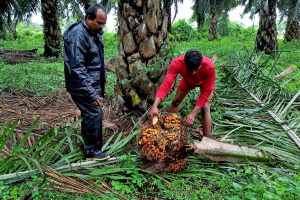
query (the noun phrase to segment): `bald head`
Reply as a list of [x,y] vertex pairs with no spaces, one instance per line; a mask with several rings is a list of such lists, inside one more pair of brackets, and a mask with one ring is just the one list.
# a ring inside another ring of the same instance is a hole
[[86,20],[88,16],[91,20],[94,20],[96,18],[98,9],[102,10],[106,15],[107,13],[105,7],[101,4],[96,4],[94,5],[89,7],[86,12],[85,18]]
[[86,13],[85,21],[87,25],[90,29],[96,33],[97,33],[101,32],[104,27],[106,23],[107,18],[107,14],[105,8],[100,4],[96,4],[90,7],[89,7]]

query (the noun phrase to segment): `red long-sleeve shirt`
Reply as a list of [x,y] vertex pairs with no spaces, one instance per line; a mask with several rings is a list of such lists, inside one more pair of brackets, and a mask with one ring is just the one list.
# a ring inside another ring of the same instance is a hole
[[203,60],[201,66],[199,70],[195,75],[191,75],[187,70],[184,60],[185,55],[182,55],[173,60],[169,68],[168,74],[167,74],[165,79],[161,86],[160,86],[156,96],[157,97],[161,98],[163,100],[167,94],[170,90],[173,83],[176,78],[177,75],[180,74],[186,83],[187,83],[193,86],[200,86],[201,88],[200,96],[199,97],[196,104],[197,105],[202,108],[206,102],[207,102],[208,98],[214,90],[214,85],[216,77],[215,71],[215,67],[212,61],[208,58],[204,56],[203,55]]

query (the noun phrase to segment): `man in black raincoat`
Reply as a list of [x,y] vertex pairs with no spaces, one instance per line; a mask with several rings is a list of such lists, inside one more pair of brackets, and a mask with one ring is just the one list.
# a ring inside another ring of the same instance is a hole
[[91,160],[102,160],[107,159],[110,157],[101,151],[102,145],[102,125],[101,96],[103,97],[105,88],[104,87],[107,83],[107,79],[104,64],[104,49],[102,41],[103,29],[107,19],[107,14],[104,7],[100,4],[95,4],[86,11],[85,19],[78,23],[72,24],[64,34],[64,67],[66,87],[67,91],[71,94],[73,100],[81,111],[81,115],[84,119],[82,123],[82,133],[85,143],[85,149],[86,157]]

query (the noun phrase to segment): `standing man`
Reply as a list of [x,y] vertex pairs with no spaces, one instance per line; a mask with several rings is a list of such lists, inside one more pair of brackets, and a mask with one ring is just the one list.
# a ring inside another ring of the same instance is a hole
[[180,56],[173,60],[169,68],[169,70],[164,81],[157,92],[155,100],[151,109],[149,112],[149,119],[153,120],[153,116],[159,116],[158,105],[165,97],[170,90],[172,85],[178,74],[182,75],[182,78],[178,86],[177,92],[168,111],[170,113],[177,113],[179,108],[180,104],[189,92],[191,90],[197,87],[201,87],[201,92],[196,104],[194,108],[191,113],[184,118],[185,126],[191,126],[194,122],[195,116],[201,109],[202,118],[202,122],[203,132],[204,136],[208,137],[210,136],[211,124],[210,103],[213,95],[215,79],[216,80],[215,67],[212,61],[208,58],[202,55],[199,51],[195,50],[190,50],[184,55]]
[[67,91],[71,94],[73,100],[80,110],[81,111],[81,115],[84,119],[82,123],[82,135],[84,139],[86,157],[90,160],[104,160],[110,157],[101,151],[102,145],[102,121],[101,100],[100,96],[104,96],[105,85],[108,81],[104,67],[104,50],[102,41],[103,29],[107,19],[107,14],[105,8],[100,4],[95,4],[87,9],[85,19],[78,23],[72,25],[64,34],[64,67],[66,87]]

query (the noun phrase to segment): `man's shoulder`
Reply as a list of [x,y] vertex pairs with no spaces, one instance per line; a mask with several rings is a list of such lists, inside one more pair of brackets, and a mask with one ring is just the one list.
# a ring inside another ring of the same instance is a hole
[[204,64],[208,69],[213,68],[215,68],[214,64],[211,59],[205,56],[203,56],[203,59],[202,64]]
[[73,40],[73,42],[77,41],[75,40],[80,38],[83,39],[88,37],[88,34],[81,22],[77,22],[79,23],[76,23],[72,25],[71,26],[65,33],[64,35],[64,39],[69,39]]
[[184,62],[185,55],[182,55],[177,57],[173,60],[176,61],[174,60],[179,61],[183,61]]
[[177,57],[171,62],[174,64],[178,66],[179,65],[184,65],[184,56],[186,55],[182,55]]

